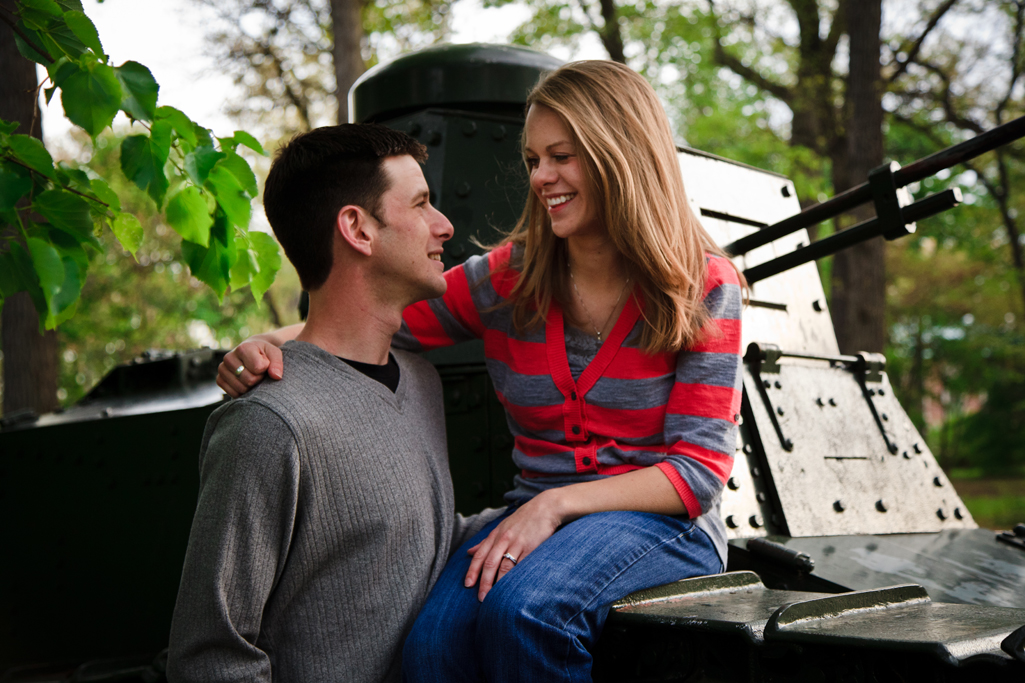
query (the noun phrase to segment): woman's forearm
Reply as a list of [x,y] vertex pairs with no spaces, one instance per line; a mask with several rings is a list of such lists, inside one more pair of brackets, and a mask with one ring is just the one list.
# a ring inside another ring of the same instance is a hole
[[293,340],[303,331],[305,323],[298,323],[289,326],[251,336],[246,340],[259,340],[266,341],[278,347],[289,341]]
[[546,491],[538,495],[550,498],[546,502],[553,506],[554,512],[564,524],[585,515],[597,512],[626,510],[669,515],[685,514],[687,510],[673,485],[664,473],[655,466],[595,481],[578,483]]

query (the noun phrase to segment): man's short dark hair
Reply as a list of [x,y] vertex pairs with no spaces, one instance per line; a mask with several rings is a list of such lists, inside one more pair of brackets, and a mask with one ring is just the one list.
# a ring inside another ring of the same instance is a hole
[[344,124],[319,128],[297,135],[279,150],[265,183],[264,196],[265,212],[277,238],[296,269],[304,290],[315,290],[325,283],[333,264],[332,237],[338,212],[346,205],[360,206],[376,218],[382,194],[388,190],[388,181],[382,166],[383,158],[408,154],[422,164],[427,158],[426,147],[406,134],[377,124]]

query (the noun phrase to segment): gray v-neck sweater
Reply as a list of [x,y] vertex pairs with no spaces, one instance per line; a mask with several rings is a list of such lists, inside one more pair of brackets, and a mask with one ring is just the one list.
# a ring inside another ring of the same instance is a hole
[[200,492],[172,626],[167,674],[170,681],[399,681],[402,642],[453,548],[493,514],[467,522],[456,514],[448,465],[441,387],[436,370],[417,356],[393,350],[400,367],[400,383],[395,393],[314,345],[293,341],[284,346],[284,380],[267,382],[214,412],[208,423],[200,456]]

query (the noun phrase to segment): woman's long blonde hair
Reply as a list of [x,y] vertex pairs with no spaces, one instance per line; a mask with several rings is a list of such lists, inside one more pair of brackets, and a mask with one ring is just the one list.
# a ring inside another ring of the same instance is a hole
[[[631,279],[639,286],[643,299],[643,315],[646,323],[639,344],[646,353],[678,351],[695,344],[709,315],[703,304],[706,271],[706,252],[724,255],[694,215],[687,200],[669,121],[652,87],[643,77],[620,63],[594,60],[569,63],[545,76],[528,96],[526,106],[543,105],[558,113],[571,131],[591,194],[597,198],[601,219],[615,247],[626,260]],[[554,235],[545,206],[531,191],[517,225],[502,242],[522,246],[522,262],[509,265],[522,271],[510,298],[514,326],[519,333],[543,323],[553,298],[566,304],[564,271],[568,257],[564,240]]]

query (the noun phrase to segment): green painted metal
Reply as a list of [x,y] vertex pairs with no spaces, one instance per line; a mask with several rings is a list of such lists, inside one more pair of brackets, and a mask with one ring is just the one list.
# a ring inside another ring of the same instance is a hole
[[370,70],[357,81],[350,92],[350,117],[355,122],[384,121],[406,112],[431,108],[457,108],[461,110],[521,115],[526,95],[543,72],[559,67],[562,62],[550,56],[524,48],[505,45],[465,44],[439,46],[404,56]]

